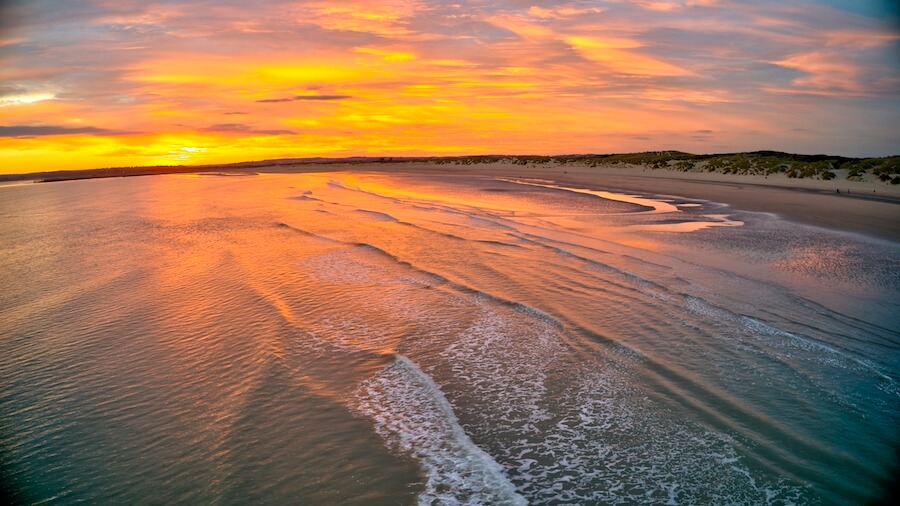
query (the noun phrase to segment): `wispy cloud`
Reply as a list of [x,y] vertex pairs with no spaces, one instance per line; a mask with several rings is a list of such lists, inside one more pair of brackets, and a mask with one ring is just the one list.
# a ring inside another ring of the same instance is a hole
[[544,19],[554,19],[569,18],[575,16],[582,16],[602,13],[608,9],[600,6],[589,6],[570,3],[568,4],[553,5],[545,7],[534,5],[528,8],[527,12],[532,16]]
[[257,135],[294,135],[296,132],[286,129],[256,129],[248,125],[239,123],[223,123],[219,124],[215,124],[201,130],[207,132]]
[[127,132],[117,132],[105,129],[89,126],[71,127],[51,125],[14,125],[12,126],[0,126],[0,137],[35,137],[65,135],[88,134],[120,135]]
[[377,2],[361,0],[346,0],[341,2],[322,2],[318,1],[302,2],[300,7],[302,15],[301,22],[311,22],[327,30],[361,32],[370,33],[388,37],[406,35],[412,32],[411,19],[415,14],[425,8],[424,2],[413,0],[382,0]]
[[293,97],[283,98],[264,99],[256,100],[259,103],[279,103],[299,101],[322,101],[343,100],[353,98],[348,95],[298,95]]

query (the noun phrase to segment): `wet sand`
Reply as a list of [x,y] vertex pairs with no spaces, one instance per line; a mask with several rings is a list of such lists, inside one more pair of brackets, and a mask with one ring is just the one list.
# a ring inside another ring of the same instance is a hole
[[426,174],[466,174],[493,177],[513,177],[546,179],[570,186],[582,185],[589,188],[633,191],[678,196],[724,203],[741,210],[776,214],[790,221],[870,236],[900,242],[900,187],[873,181],[848,181],[842,177],[829,181],[788,178],[782,175],[753,176],[646,169],[639,167],[587,167],[567,165],[549,166],[545,165],[527,166],[504,163],[469,165],[431,164],[372,164],[306,166],[303,171],[315,170],[332,171],[341,169],[380,172],[404,172]]
[[793,184],[786,178],[780,178],[768,184],[747,180],[745,176],[732,176],[727,180],[698,177],[694,178],[670,177],[660,171],[655,171],[650,175],[603,175],[593,177],[586,183],[608,185],[616,189],[658,193],[721,202],[742,210],[773,213],[791,221],[833,229],[864,234],[894,241],[900,241],[900,197],[875,193],[865,193],[846,189],[839,193],[833,190],[819,189],[813,185]]

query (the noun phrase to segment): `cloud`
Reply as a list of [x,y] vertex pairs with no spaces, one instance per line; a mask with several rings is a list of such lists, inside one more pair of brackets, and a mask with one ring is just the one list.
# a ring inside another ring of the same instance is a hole
[[712,129],[699,129],[691,132],[690,139],[694,141],[704,142],[712,140],[715,133]]
[[325,100],[323,101],[334,100],[342,100],[352,98],[351,96],[347,95],[304,95],[302,96],[297,96],[292,100],[302,101],[307,100],[312,101]]
[[[896,65],[900,31],[874,3],[849,0],[755,0],[493,0],[348,0],[340,3],[323,0],[169,0],[162,2],[131,0],[0,0],[0,108],[2,141],[10,153],[47,153],[60,146],[53,162],[117,147],[167,153],[167,145],[208,146],[207,158],[224,161],[275,156],[525,151],[540,152],[652,149],[663,146],[686,150],[707,140],[704,149],[727,144],[731,150],[760,147],[818,152],[841,148],[847,155],[895,152],[900,121],[900,70]],[[140,124],[142,135],[111,137]],[[766,131],[766,139],[744,133]]]
[[231,133],[257,135],[294,135],[296,132],[284,129],[273,129],[269,130],[263,129],[255,129],[246,124],[236,123],[223,123],[219,124],[215,124],[203,129],[204,132],[227,133]]
[[300,95],[288,98],[280,98],[256,100],[259,103],[280,103],[298,101],[322,101],[343,100],[353,98],[348,95]]
[[318,1],[306,2],[302,5],[301,17],[303,21],[312,22],[327,30],[371,33],[382,36],[401,36],[409,34],[415,28],[410,25],[410,20],[417,12],[426,8],[423,2],[415,0],[381,0],[377,1],[355,0],[345,0],[341,2],[322,2]]
[[563,5],[553,6],[545,8],[538,6],[532,6],[528,9],[528,13],[534,17],[546,19],[552,19],[567,18],[575,16],[581,16],[602,13],[608,9],[594,6],[590,7],[583,7],[572,4],[565,4]]
[[130,132],[119,132],[90,126],[78,127],[55,126],[49,125],[16,125],[12,126],[0,126],[0,137],[35,137],[64,135],[87,134],[119,135],[128,133]]
[[585,58],[608,66],[611,71],[624,74],[652,76],[686,75],[692,72],[668,63],[658,58],[644,55],[636,51],[642,44],[634,40],[579,36],[564,38],[565,42]]
[[33,92],[4,94],[2,90],[0,90],[0,107],[4,106],[29,104],[46,100],[51,100],[57,97],[51,93],[35,93]]

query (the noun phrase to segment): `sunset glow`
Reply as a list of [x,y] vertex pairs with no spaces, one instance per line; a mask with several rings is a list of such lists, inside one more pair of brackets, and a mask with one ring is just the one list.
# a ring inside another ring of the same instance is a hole
[[900,32],[890,2],[835,0],[736,2],[725,0],[470,2],[451,3],[413,0],[323,2],[274,0],[256,2],[55,0],[17,0],[0,5],[0,173],[119,166],[197,164],[308,156],[603,153],[671,149],[700,153],[766,149],[859,156],[893,155],[900,151]]

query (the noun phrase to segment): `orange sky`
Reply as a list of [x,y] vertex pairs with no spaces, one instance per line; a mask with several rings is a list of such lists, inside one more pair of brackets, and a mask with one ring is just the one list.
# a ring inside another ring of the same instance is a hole
[[556,2],[515,0],[442,2],[420,1],[248,1],[20,0],[0,5],[0,173],[116,166],[213,163],[304,156],[600,153],[676,149],[693,152],[722,152],[764,149],[857,156],[900,154],[900,36],[890,2],[830,1],[625,0]]

